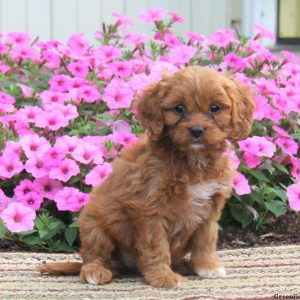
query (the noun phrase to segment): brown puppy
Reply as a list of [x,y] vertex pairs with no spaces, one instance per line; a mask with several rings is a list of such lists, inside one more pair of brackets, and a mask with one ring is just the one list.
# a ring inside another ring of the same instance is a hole
[[42,265],[37,268],[41,273],[60,274],[71,274],[80,273],[81,281],[93,284],[103,284],[111,281],[114,274],[124,267],[136,267],[143,275],[146,282],[155,287],[174,287],[180,284],[184,278],[173,270],[180,270],[186,254],[192,253],[188,264],[192,271],[202,277],[225,277],[225,270],[216,253],[216,244],[218,232],[218,222],[226,199],[230,196],[232,181],[234,174],[230,161],[224,153],[226,146],[226,139],[237,140],[245,138],[251,131],[254,103],[247,88],[230,77],[204,67],[193,66],[179,71],[147,89],[141,98],[138,107],[138,117],[147,131],[146,135],[114,161],[112,174],[99,186],[92,191],[90,201],[82,211],[79,220],[82,263],[63,263]]

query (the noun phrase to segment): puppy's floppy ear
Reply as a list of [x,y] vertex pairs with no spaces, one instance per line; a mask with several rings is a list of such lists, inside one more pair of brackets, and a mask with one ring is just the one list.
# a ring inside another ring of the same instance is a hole
[[137,107],[138,112],[137,115],[138,118],[141,123],[148,132],[153,140],[158,140],[163,130],[164,125],[162,111],[161,106],[161,102],[165,94],[165,88],[162,80],[160,83],[153,84],[146,88],[138,102]]
[[253,120],[253,114],[255,107],[254,96],[254,92],[247,85],[243,84],[237,80],[230,74],[225,76],[231,80],[232,84],[226,88],[228,94],[232,102],[231,121],[231,131],[229,134],[229,138],[232,140],[241,140],[246,138],[251,132]]

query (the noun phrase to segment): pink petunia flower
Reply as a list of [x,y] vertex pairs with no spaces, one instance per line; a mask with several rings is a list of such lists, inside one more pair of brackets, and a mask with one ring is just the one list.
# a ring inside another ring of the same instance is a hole
[[60,163],[61,160],[65,158],[68,153],[66,149],[64,148],[62,149],[56,146],[54,146],[46,152],[43,156],[45,160],[49,162],[49,166],[51,167],[56,165]]
[[84,100],[86,102],[91,103],[95,102],[100,99],[100,94],[96,88],[92,86],[85,86],[78,88],[77,93],[77,97]]
[[123,120],[115,120],[117,121],[113,121],[110,126],[113,132],[113,133],[122,132],[130,133],[131,132],[131,128],[128,122]]
[[268,113],[270,109],[270,106],[266,97],[262,95],[258,94],[255,98],[256,104],[256,108],[254,113],[254,117],[255,119],[260,121],[265,118],[268,118],[269,114]]
[[274,42],[276,41],[276,37],[275,37],[274,33],[273,33],[269,30],[259,24],[254,24],[254,27],[257,33],[257,34],[254,39],[262,39],[264,38],[269,39]]
[[56,139],[55,147],[57,148],[59,153],[72,154],[73,152],[76,148],[78,144],[79,142],[80,144],[80,139],[74,136],[69,136],[65,135],[67,136],[61,136]]
[[243,195],[251,193],[251,189],[249,185],[248,181],[245,176],[241,173],[238,172],[234,178],[233,181],[233,186],[235,190],[235,192],[239,195]]
[[71,177],[76,175],[79,174],[80,170],[78,166],[75,161],[71,159],[66,158],[62,160],[60,165],[59,165],[52,167],[49,173],[49,177],[52,179],[55,179],[60,180],[64,182],[67,182]]
[[47,69],[54,69],[59,68],[61,60],[59,55],[50,51],[46,49],[41,51],[43,61],[45,62],[44,65]]
[[6,53],[7,53],[8,49],[8,47],[2,43],[0,41],[0,55],[2,55]]
[[51,130],[55,131],[61,128],[63,128],[69,125],[69,124],[68,120],[64,117],[63,113],[59,110],[54,110],[52,111],[44,111],[36,117],[35,124],[37,127],[42,128],[47,128]]
[[43,156],[34,154],[30,156],[30,158],[26,161],[25,165],[25,169],[28,173],[32,174],[33,177],[38,178],[48,175],[50,167],[49,162],[49,161],[44,160]]
[[50,89],[51,91],[58,92],[65,92],[69,90],[71,86],[71,84],[72,78],[66,75],[54,75],[53,77],[49,79]]
[[41,206],[43,202],[43,197],[39,194],[36,192],[33,191],[28,193],[22,197],[18,198],[18,202],[22,203],[25,206],[29,207],[35,211],[37,211]]
[[285,137],[280,137],[275,140],[275,143],[281,148],[282,152],[287,153],[285,154],[292,155],[297,154],[298,149],[298,145],[293,139]]
[[244,70],[244,69],[246,66],[244,61],[243,58],[242,58],[234,53],[229,53],[224,56],[224,62],[227,66],[240,71]]
[[35,61],[39,61],[39,56],[37,51],[33,47],[23,44],[22,45],[18,45],[14,47],[11,51],[11,56],[14,60],[27,59],[33,60]]
[[99,185],[102,181],[106,179],[106,178],[112,171],[112,167],[110,163],[102,163],[104,164],[100,165],[97,166],[88,173],[85,178],[85,183],[89,185],[95,186]]
[[11,140],[7,140],[5,143],[5,146],[3,150],[2,151],[2,155],[5,156],[18,156],[20,158],[22,153],[22,149],[19,143]]
[[48,151],[51,147],[50,143],[43,137],[41,137],[35,134],[30,134],[32,135],[26,135],[22,136],[19,142],[21,146],[27,157],[29,157],[38,153],[40,155],[41,155]]
[[94,54],[96,58],[103,62],[107,62],[120,58],[122,55],[121,50],[118,48],[117,47],[104,45],[105,46],[100,46],[100,47],[96,49]]
[[117,79],[113,79],[110,84],[107,85],[105,92],[102,97],[103,97],[103,99],[107,104],[110,109],[129,108],[133,99],[133,93],[132,89],[128,86],[128,84],[121,80]]
[[134,45],[134,46],[142,44],[149,39],[149,36],[145,34],[139,34],[127,33],[124,39],[123,38],[123,43],[126,45]]
[[230,43],[238,43],[238,41],[235,37],[235,34],[233,30],[231,29],[223,29],[225,30],[220,30],[213,33],[212,35],[208,40],[208,45],[214,45],[218,47],[226,48]]
[[42,111],[40,107],[34,106],[25,106],[25,107],[18,110],[16,114],[18,118],[25,122],[32,123],[34,123],[36,119],[36,118]]
[[0,156],[0,178],[11,178],[16,175],[20,173],[24,168],[24,167],[20,159],[17,155],[7,155],[3,156]]
[[25,196],[29,193],[34,191],[35,190],[35,186],[34,186],[33,182],[28,179],[25,179],[21,181],[20,182],[14,189],[14,195],[18,198],[24,197]]
[[138,140],[137,136],[132,133],[128,132],[121,131],[114,133],[114,140],[115,142],[124,146],[126,146],[130,145]]
[[84,164],[88,164],[92,162],[93,162],[97,164],[103,163],[103,160],[102,155],[103,155],[97,147],[87,142],[82,142],[77,145],[77,146],[74,151],[73,150],[72,156],[75,160]]
[[165,43],[170,47],[174,47],[177,46],[182,45],[182,43],[175,35],[168,33],[167,33],[164,38]]
[[139,17],[142,21],[146,23],[153,22],[161,21],[164,17],[164,10],[160,8],[153,8],[148,10],[147,10],[139,14]]
[[187,32],[186,35],[190,41],[192,41],[202,44],[206,39],[204,35],[194,34],[196,33],[191,32]]
[[300,178],[300,158],[292,157],[290,159],[292,164],[291,173],[291,175],[297,179],[299,182]]
[[70,187],[64,187],[63,189],[56,194],[55,200],[57,207],[60,211],[70,211],[75,212],[79,211],[82,207],[86,205],[86,204],[89,200],[89,195],[81,192],[78,189]]
[[127,61],[115,61],[111,63],[110,63],[109,67],[113,74],[114,74],[117,76],[121,77],[121,78],[130,76],[132,73],[131,63]]
[[264,156],[270,158],[273,156],[276,150],[276,146],[266,138],[258,136],[254,136],[238,142],[241,151],[245,152],[245,153],[261,157]]
[[288,187],[287,190],[286,194],[287,194],[289,205],[292,209],[299,212],[300,210],[300,182],[293,184]]
[[41,93],[40,92],[40,97],[42,100],[42,105],[57,103],[64,104],[67,98],[66,99],[66,94],[61,92],[55,92],[47,90],[46,90]]
[[24,97],[30,97],[34,96],[32,94],[32,88],[28,86],[23,84],[17,83],[16,85],[20,88],[22,92]]
[[169,14],[171,17],[172,24],[173,23],[177,23],[175,22],[180,23],[184,23],[185,21],[185,19],[176,13],[174,12],[169,12]]
[[82,62],[78,61],[77,62],[73,62],[69,64],[68,63],[67,69],[71,72],[73,76],[81,78],[86,78],[87,74],[89,73],[89,69],[88,65]]
[[171,49],[169,53],[169,62],[176,65],[179,64],[184,64],[189,62],[191,58],[193,58],[196,53],[197,49],[195,47],[186,45],[179,45],[181,46],[176,46]]
[[11,203],[5,208],[1,214],[1,218],[3,221],[8,230],[13,233],[17,233],[25,231],[32,230],[34,226],[34,222],[36,215],[35,211],[32,209],[23,205],[22,203],[14,202],[12,203]]
[[84,35],[83,33],[78,33],[74,34],[69,38],[67,43],[70,48],[72,52],[75,56],[81,56],[85,55],[89,47],[89,45],[88,41]]
[[260,165],[262,161],[260,157],[252,154],[250,153],[244,153],[243,158],[248,167],[252,169]]
[[134,26],[134,22],[133,21],[122,14],[118,12],[113,12],[112,15],[113,17],[118,19],[117,23],[115,24],[118,26],[128,26],[126,25]]
[[226,150],[225,155],[229,157],[231,160],[233,168],[236,169],[238,168],[240,164],[240,160],[236,154],[236,153],[231,147]]
[[77,107],[75,105],[69,104],[65,105],[58,103],[55,103],[51,104],[47,104],[43,106],[45,112],[55,114],[59,111],[63,115],[62,119],[65,119],[62,121],[61,119],[60,122],[64,125],[69,121],[78,117],[79,113],[78,115]]
[[51,179],[47,176],[45,176],[40,178],[39,178],[34,181],[33,184],[36,190],[38,190],[40,195],[44,198],[51,199],[49,200],[53,200],[55,199],[55,195],[61,190],[62,190],[63,186],[59,181]]
[[3,113],[12,112],[16,109],[15,108],[13,104],[15,103],[15,99],[11,96],[10,95],[0,91],[0,116]]
[[8,44],[15,45],[19,45],[26,44],[31,41],[31,37],[26,33],[22,32],[11,32],[7,34],[5,43]]
[[276,125],[273,125],[272,128],[275,132],[277,132],[280,137],[283,137],[292,138],[290,134],[286,131],[280,127]]
[[4,193],[0,187],[0,217],[2,212],[9,204],[10,202],[11,204],[11,198],[7,197]]

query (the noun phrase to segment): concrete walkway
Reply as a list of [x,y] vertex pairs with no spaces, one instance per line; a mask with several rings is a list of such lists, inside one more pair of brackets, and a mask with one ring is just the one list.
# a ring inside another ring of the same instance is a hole
[[72,299],[106,299],[146,299],[150,300],[161,299],[175,299],[184,300],[207,299],[275,299],[280,296],[291,296],[295,294],[300,298],[300,245],[256,248],[220,251],[219,253],[225,263],[228,275],[225,279],[201,279],[195,276],[188,277],[188,281],[179,288],[170,290],[154,289],[144,283],[140,277],[131,277],[116,279],[110,284],[99,286],[87,285],[80,282],[78,276],[60,277],[41,275],[34,271],[34,266],[44,261],[51,262],[55,261],[78,260],[78,255],[34,253],[0,253],[0,299],[59,299],[63,300]]

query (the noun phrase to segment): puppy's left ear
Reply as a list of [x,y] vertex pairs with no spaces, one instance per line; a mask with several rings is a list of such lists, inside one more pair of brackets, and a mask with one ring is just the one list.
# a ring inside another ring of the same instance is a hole
[[162,100],[164,96],[164,91],[165,91],[163,79],[160,83],[153,84],[146,88],[138,102],[137,107],[137,116],[139,120],[144,127],[148,132],[149,136],[154,140],[158,140],[163,130],[164,125],[163,120],[161,105]]
[[235,79],[232,75],[227,75],[227,78],[231,80],[232,84],[226,88],[228,94],[232,102],[231,121],[231,131],[229,134],[229,138],[232,140],[240,140],[244,139],[251,133],[253,121],[253,114],[255,107],[254,96],[254,92],[249,87]]

